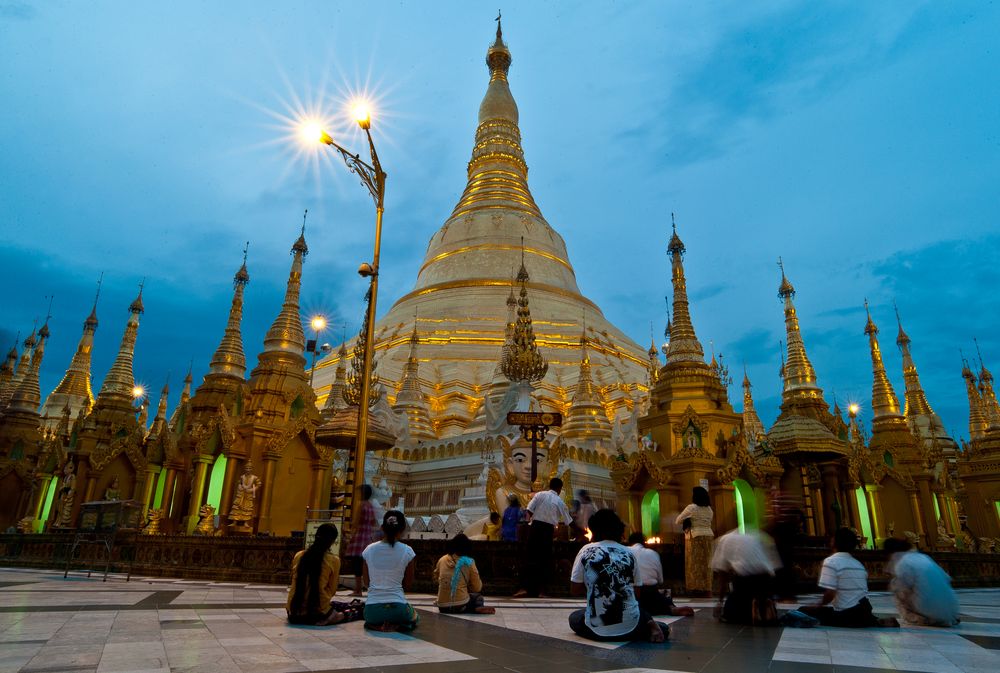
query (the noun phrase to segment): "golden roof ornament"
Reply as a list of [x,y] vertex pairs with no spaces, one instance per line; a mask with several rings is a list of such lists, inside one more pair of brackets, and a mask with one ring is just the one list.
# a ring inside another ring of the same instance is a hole
[[92,310],[84,322],[81,336],[75,353],[60,382],[46,399],[42,412],[53,417],[62,406],[69,405],[72,413],[81,408],[86,404],[92,404],[94,399],[91,382],[91,361],[94,338],[98,324],[96,310],[103,281],[103,271],[98,281]]
[[894,302],[894,306],[898,327],[898,332],[896,343],[902,355],[902,360],[905,390],[905,400],[904,415],[908,418],[915,415],[921,415],[932,416],[934,413],[929,404],[920,382],[917,370],[910,351],[911,340],[904,331],[901,322],[899,311]]
[[868,301],[866,298],[864,304],[867,317],[864,333],[868,336],[873,370],[872,411],[874,421],[887,417],[897,417],[901,416],[897,397],[886,373],[877,336],[879,331],[871,316]]
[[527,167],[521,142],[518,107],[509,89],[508,72],[513,58],[503,40],[498,19],[497,38],[487,51],[486,61],[490,74],[490,81],[480,107],[472,157],[468,165],[468,179],[466,187],[450,218],[484,209],[503,207],[509,210],[520,211],[532,216],[541,217],[541,213],[534,201],[527,183]]
[[693,362],[704,364],[704,350],[697,337],[690,317],[685,275],[683,265],[683,259],[686,249],[677,233],[675,218],[672,212],[672,233],[667,249],[671,258],[672,270],[673,301],[672,310],[673,322],[668,321],[669,341],[667,352],[667,365],[684,362]]
[[[367,314],[371,309],[371,287],[369,286],[365,296],[366,307],[365,316],[362,321],[361,328],[355,342],[352,352],[351,369],[347,376],[346,384],[343,390],[343,399],[350,406],[356,407],[360,405],[361,397],[361,387],[364,376],[363,366],[367,336]],[[373,353],[369,383],[369,408],[373,407],[381,399],[381,390],[376,372],[377,362]]]
[[290,252],[294,256],[289,275],[282,309],[267,332],[264,341],[264,348],[261,357],[267,354],[286,354],[300,366],[305,367],[305,337],[302,327],[299,305],[303,261],[309,250],[304,239],[305,222],[308,211],[306,209],[300,235],[293,245]]
[[46,341],[50,335],[48,324],[51,317],[51,300],[50,298],[49,312],[39,332],[39,338],[32,351],[30,366],[23,379],[11,397],[7,411],[17,411],[38,416],[38,409],[41,403],[41,396],[39,376],[41,363],[43,359]]
[[208,378],[214,376],[222,376],[236,378],[243,380],[246,375],[246,362],[241,333],[241,326],[244,290],[250,279],[246,266],[249,240],[243,250],[243,264],[234,276],[234,291],[229,315],[223,337],[210,363]]
[[141,297],[144,286],[144,279],[139,285],[139,294],[129,307],[129,315],[116,358],[104,380],[97,401],[113,401],[131,410],[133,395],[134,382],[133,363],[134,351],[139,323],[139,317],[144,311]]
[[817,384],[815,371],[809,359],[801,336],[797,314],[793,301],[796,291],[786,276],[782,260],[779,256],[778,264],[782,278],[777,296],[784,302],[784,310],[786,329],[787,360],[783,361],[781,372],[784,386],[783,396],[786,400],[795,397],[822,398],[822,391]]
[[510,350],[503,354],[501,362],[501,372],[510,382],[536,382],[543,379],[548,369],[548,364],[538,350],[535,340],[530,312],[527,289],[529,276],[524,264],[522,251],[522,262],[516,280],[520,288],[513,339]]
[[962,359],[963,363],[962,375],[966,382],[967,392],[969,403],[969,430],[971,439],[981,438],[985,433],[988,425],[983,403],[977,383],[976,377],[969,366],[968,362],[963,355]]
[[993,376],[985,366],[981,353],[979,349],[978,340],[974,338],[980,365],[979,384],[982,408],[986,419],[987,425],[991,429],[1000,427],[1000,403],[994,390],[993,385]]

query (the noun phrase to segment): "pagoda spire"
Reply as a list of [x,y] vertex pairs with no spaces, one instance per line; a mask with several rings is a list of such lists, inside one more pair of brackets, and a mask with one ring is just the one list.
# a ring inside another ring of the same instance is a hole
[[898,328],[896,343],[902,355],[903,372],[905,385],[905,400],[904,415],[908,418],[915,415],[932,416],[934,413],[929,404],[920,382],[917,370],[910,351],[911,340],[905,332],[902,325],[898,309],[894,303],[894,308],[897,320]]
[[748,441],[748,445],[759,443],[759,438],[765,434],[765,429],[755,409],[752,393],[752,386],[746,369],[744,366],[743,391],[743,412],[742,412],[744,428],[744,433]]
[[407,360],[404,367],[400,390],[397,396],[394,408],[405,413],[409,420],[409,436],[411,440],[416,441],[436,438],[419,378],[419,363],[417,357],[417,349],[419,341],[416,318],[409,339],[409,351]]
[[300,235],[291,248],[293,259],[290,270],[282,309],[267,332],[264,341],[264,349],[259,358],[264,359],[270,355],[275,355],[279,359],[285,359],[303,368],[303,377],[305,364],[305,338],[301,321],[299,303],[301,284],[302,268],[308,249],[304,235],[305,225],[305,215]]
[[244,249],[243,263],[233,278],[234,291],[227,323],[223,337],[211,361],[207,377],[229,377],[241,380],[245,379],[246,373],[246,360],[244,352],[240,326],[242,317],[244,290],[250,279],[246,265],[249,240]]
[[335,378],[333,382],[322,412],[325,419],[327,419],[337,411],[348,406],[344,396],[346,384],[346,365],[348,357],[348,352],[346,346],[346,339],[343,339],[338,352],[338,360],[337,367],[335,371]]
[[601,400],[600,394],[593,384],[585,327],[580,339],[581,361],[576,386],[566,421],[562,428],[561,436],[568,440],[574,440],[610,438],[611,426]]
[[483,209],[502,207],[540,217],[541,213],[534,201],[527,183],[527,168],[521,143],[518,108],[508,85],[508,73],[513,57],[503,40],[501,27],[498,19],[496,39],[487,51],[486,62],[490,75],[487,91],[480,105],[474,148],[468,167],[468,180],[467,185],[451,217]]
[[668,327],[670,338],[667,353],[667,365],[682,362],[695,362],[704,364],[704,351],[695,333],[689,312],[689,307],[683,263],[683,258],[686,248],[677,234],[675,221],[672,213],[672,225],[673,231],[667,249],[672,261],[673,302],[672,311],[673,320]]
[[871,316],[867,299],[864,303],[867,319],[864,332],[868,337],[872,363],[873,373],[872,406],[873,422],[877,422],[882,419],[901,417],[898,399],[886,373],[877,336],[879,331]]
[[91,312],[84,321],[81,336],[75,353],[61,381],[47,398],[43,407],[43,414],[47,413],[52,416],[63,407],[68,404],[73,415],[83,408],[92,405],[94,401],[91,379],[91,362],[94,338],[98,325],[96,310],[100,294],[103,278],[103,272],[99,280]]
[[779,258],[778,264],[781,271],[781,282],[779,286],[778,296],[784,303],[786,335],[787,360],[783,361],[781,372],[784,384],[783,397],[785,401],[797,397],[822,399],[822,389],[818,386],[815,371],[807,355],[800,331],[796,309],[793,302],[796,292],[794,287],[785,274],[782,260]]
[[51,316],[50,311],[38,334],[38,341],[32,352],[30,365],[24,378],[12,395],[7,411],[18,411],[38,416],[41,402],[40,381],[40,368],[44,354],[45,345],[50,334],[48,323]]
[[659,353],[654,339],[651,334],[651,345],[647,352],[649,360],[649,385],[651,389],[659,379],[659,371],[661,364],[659,357]]
[[548,369],[548,364],[538,350],[532,325],[527,289],[530,278],[525,266],[522,254],[522,263],[516,279],[520,287],[517,303],[517,315],[510,350],[504,353],[501,362],[501,371],[508,380],[514,383],[522,382],[533,383],[543,379]]
[[963,364],[962,375],[966,382],[967,392],[969,403],[969,430],[971,439],[976,439],[985,435],[988,423],[979,389],[977,385],[976,377],[963,356]]
[[0,367],[0,413],[2,413],[3,404],[2,400],[9,399],[9,395],[13,393],[12,389],[14,385],[13,378],[18,361],[17,344],[20,335],[18,334],[14,344],[8,352],[6,358]]
[[979,378],[979,388],[982,407],[987,426],[991,429],[1000,427],[1000,406],[993,385],[993,377],[990,371],[986,368],[980,351],[979,350],[978,340],[974,339],[976,346],[980,367]]
[[139,292],[135,300],[129,306],[129,315],[116,359],[104,380],[97,399],[98,403],[113,401],[131,407],[134,386],[133,357],[139,323],[139,317],[144,311],[142,296],[144,285],[144,280],[139,287]]

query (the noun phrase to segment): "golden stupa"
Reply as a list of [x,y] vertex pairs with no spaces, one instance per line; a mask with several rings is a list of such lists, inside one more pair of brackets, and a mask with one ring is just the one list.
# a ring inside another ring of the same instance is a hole
[[[563,238],[547,222],[530,192],[518,121],[518,108],[509,88],[508,72],[512,59],[498,26],[495,42],[488,48],[489,85],[480,107],[467,185],[452,213],[432,237],[412,291],[400,297],[375,327],[376,371],[390,405],[410,419],[397,441],[395,457],[419,461],[437,456],[444,445],[476,456],[468,467],[478,474],[483,450],[509,453],[508,440],[518,432],[502,423],[501,399],[510,384],[498,367],[505,341],[516,271],[523,266],[529,276],[525,286],[530,297],[530,313],[537,346],[549,366],[544,378],[534,384],[532,408],[561,412],[573,422],[565,439],[557,443],[558,430],[549,435],[553,449],[562,444],[561,460],[590,451],[588,463],[596,464],[613,454],[612,425],[629,415],[638,397],[645,395],[649,378],[649,361],[646,351],[605,318],[599,307],[581,293]],[[330,391],[339,389],[334,376],[344,357],[343,351],[327,357],[316,368],[315,385],[320,404],[331,408],[342,403]],[[404,484],[415,470],[398,466],[408,507],[425,511],[430,504]],[[610,500],[612,489],[606,474],[595,487],[603,486]],[[581,373],[585,380],[586,396],[577,395]],[[428,498],[434,486],[427,480],[423,488]],[[582,411],[573,418],[574,399]]]

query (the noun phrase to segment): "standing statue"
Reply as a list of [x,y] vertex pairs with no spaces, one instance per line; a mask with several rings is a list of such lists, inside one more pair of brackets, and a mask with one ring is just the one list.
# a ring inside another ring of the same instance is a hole
[[69,460],[64,467],[62,484],[59,494],[59,511],[55,526],[65,528],[72,526],[72,511],[74,504],[76,491],[75,486],[76,482],[76,478],[73,461]]
[[109,486],[105,491],[104,500],[109,501],[116,501],[120,500],[120,486],[119,477],[116,475]]
[[249,459],[244,466],[243,474],[238,483],[236,493],[229,512],[229,520],[239,528],[247,528],[255,513],[255,498],[261,484],[261,479],[252,472],[252,463]]

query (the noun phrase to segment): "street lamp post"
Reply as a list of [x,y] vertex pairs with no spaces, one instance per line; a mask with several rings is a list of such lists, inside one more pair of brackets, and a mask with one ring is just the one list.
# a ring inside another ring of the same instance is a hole
[[310,324],[314,331],[315,338],[311,343],[312,363],[310,373],[310,388],[313,384],[317,356],[319,348],[319,337],[322,330],[326,327],[327,323],[326,318],[321,315],[316,315],[311,319]]
[[371,378],[374,346],[374,329],[377,295],[386,174],[382,169],[372,138],[370,113],[364,106],[357,106],[354,111],[355,119],[368,138],[371,164],[361,159],[359,154],[352,153],[337,143],[323,130],[314,128],[310,130],[314,138],[339,152],[349,170],[357,175],[372,196],[376,209],[375,235],[372,260],[361,264],[358,269],[359,275],[370,279],[365,320],[365,338],[357,433],[353,468],[351,472],[351,488],[348,494],[349,522],[353,520],[355,491],[364,482],[365,455],[367,442]]

